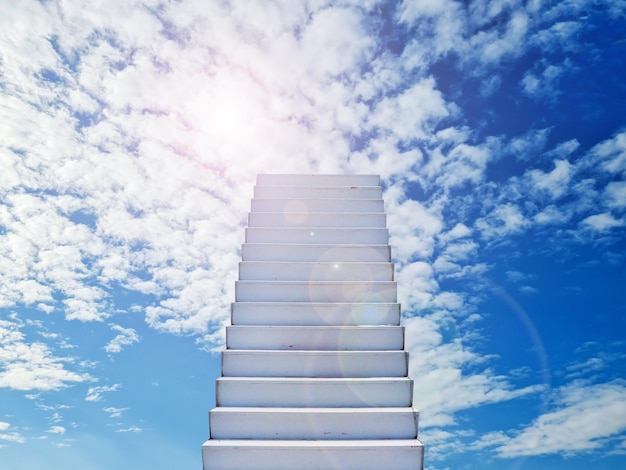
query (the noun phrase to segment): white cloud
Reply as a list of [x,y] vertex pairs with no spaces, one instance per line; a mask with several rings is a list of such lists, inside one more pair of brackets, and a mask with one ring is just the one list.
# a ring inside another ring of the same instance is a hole
[[439,215],[430,211],[420,202],[410,199],[406,199],[401,188],[396,186],[388,188],[385,194],[385,200],[388,224],[390,232],[390,243],[395,261],[400,264],[405,264],[416,258],[428,259],[432,254],[437,234],[442,230],[442,222]]
[[[16,431],[9,431],[10,426],[11,427],[10,423],[6,422],[0,421],[0,441],[5,441],[19,443],[24,443],[25,439],[23,435]],[[0,443],[0,448],[4,447]]]
[[101,401],[103,397],[102,394],[105,393],[114,392],[118,390],[121,386],[121,384],[115,384],[111,386],[102,386],[90,387],[87,392],[85,399],[86,401],[90,401],[94,402]]
[[73,358],[55,356],[53,352],[46,344],[39,342],[28,342],[25,336],[20,330],[20,324],[0,319],[0,364],[3,368],[0,372],[0,387],[18,390],[34,390],[45,391],[58,390],[74,384],[92,380],[90,374],[75,372],[67,369],[67,365],[74,362]]
[[127,408],[106,407],[102,409],[109,414],[111,419],[112,418],[121,418],[122,414],[129,409]]
[[434,278],[433,267],[429,264],[422,261],[417,261],[405,265],[396,267],[396,279],[398,283],[398,300],[402,304],[404,311],[416,311],[425,308],[429,305],[438,289],[438,285]]
[[558,159],[564,159],[574,152],[580,147],[580,142],[576,139],[571,139],[564,142],[559,143],[555,148],[547,152],[544,156],[554,157]]
[[53,434],[57,434],[61,435],[65,434],[66,430],[66,428],[62,426],[53,426],[46,432]]
[[514,11],[508,16],[506,26],[500,30],[495,29],[484,31],[480,31],[471,38],[468,43],[465,51],[468,55],[486,64],[496,63],[505,58],[518,56],[524,52],[526,48],[525,40],[529,29],[529,19],[527,14],[520,9]]
[[517,206],[508,203],[497,206],[487,217],[478,219],[475,224],[477,228],[482,234],[484,238],[489,239],[497,237],[502,237],[520,232],[528,226],[528,221]]
[[507,149],[513,153],[517,159],[525,161],[534,159],[544,148],[547,142],[551,129],[549,128],[544,128],[540,129],[532,129],[520,136],[513,138],[508,145]]
[[523,294],[527,295],[531,295],[539,293],[539,289],[535,287],[527,285],[523,285],[518,288],[518,291]]
[[590,216],[583,219],[581,223],[585,226],[595,231],[600,232],[604,232],[624,225],[624,221],[616,219],[609,213],[602,213]]
[[467,372],[470,367],[484,363],[486,358],[472,350],[471,345],[464,342],[464,338],[457,334],[453,340],[444,341],[439,328],[456,329],[455,320],[444,312],[425,316],[405,319],[407,350],[411,353],[410,376],[418,378],[415,383],[415,406],[421,410],[420,425],[427,427],[439,427],[457,424],[455,413],[462,410],[505,401],[542,391],[542,385],[530,386],[517,389],[503,376],[496,375],[488,368],[474,372]]
[[309,73],[322,78],[339,75],[353,69],[356,64],[367,59],[374,44],[372,40],[363,28],[363,19],[360,12],[353,8],[344,8],[332,7],[321,10],[312,16],[312,20],[302,34],[301,42],[302,52],[310,65],[315,67],[308,70]]
[[598,165],[607,173],[612,174],[626,176],[626,132],[620,132],[610,139],[608,139],[594,146],[589,153],[589,164],[593,166]]
[[450,0],[403,0],[398,9],[399,21],[412,26],[420,25],[422,29],[427,29],[430,34],[425,34],[412,44],[416,45],[420,42],[428,41],[428,48],[419,48],[425,50],[428,55],[435,59],[458,47],[459,42],[466,28],[466,16],[461,5],[457,2]]
[[618,182],[611,182],[607,185],[604,193],[606,201],[607,206],[614,209],[622,209],[626,207],[626,181],[620,181]]
[[545,66],[543,70],[537,73],[527,72],[524,76],[521,82],[523,92],[534,99],[546,100],[553,103],[560,96],[561,92],[558,86],[560,78],[572,67],[570,63],[567,61],[560,65],[556,65],[550,64]]
[[554,160],[554,168],[551,172],[547,173],[537,170],[533,170],[529,172],[529,176],[535,189],[541,191],[546,191],[553,198],[557,198],[562,196],[567,192],[569,183],[571,179],[573,171],[572,165],[566,160]]
[[572,364],[567,367],[568,372],[566,376],[568,379],[584,377],[588,377],[590,374],[599,372],[607,367],[607,362],[599,357],[591,357],[582,363],[578,363]]
[[120,326],[115,324],[111,324],[110,326],[112,330],[117,331],[119,334],[112,339],[104,348],[106,352],[113,353],[117,353],[121,352],[124,347],[132,344],[136,342],[139,342],[140,338],[136,331],[132,328],[124,328]]
[[444,154],[441,148],[436,149],[431,155],[431,159],[424,169],[427,175],[427,179],[432,178],[434,186],[439,186],[448,190],[452,188],[457,188],[467,184],[476,185],[484,179],[486,167],[493,157],[492,152],[490,147],[491,143],[488,139],[485,145],[478,146],[470,145],[464,142],[460,143]]
[[542,49],[551,52],[561,49],[570,52],[576,51],[580,47],[579,42],[575,40],[575,36],[583,30],[583,22],[566,20],[567,21],[559,21],[549,26],[548,28],[539,30],[530,37],[529,42],[539,45]]
[[542,414],[527,427],[519,431],[490,433],[483,436],[475,443],[474,448],[493,448],[496,455],[502,458],[511,458],[523,456],[554,454],[558,453],[568,455],[590,452],[603,448],[610,442],[607,440],[626,430],[626,385],[621,379],[602,384],[589,384],[583,381],[576,381],[557,390],[555,410]]
[[450,112],[440,91],[436,89],[434,78],[428,78],[417,82],[398,95],[383,98],[377,105],[369,117],[369,126],[379,129],[382,133],[388,133],[399,141],[410,141],[416,139],[426,139],[428,135],[442,119],[448,116]]
[[116,432],[123,433],[131,432],[135,433],[143,431],[141,430],[143,429],[137,426],[132,426],[128,428],[120,429],[116,430]]
[[440,234],[438,238],[440,240],[444,243],[446,243],[467,237],[469,237],[472,233],[471,229],[463,223],[459,222],[452,229],[445,233]]
[[518,271],[513,270],[511,271],[507,271],[505,274],[508,280],[509,280],[516,283],[526,280],[533,277],[525,273]]

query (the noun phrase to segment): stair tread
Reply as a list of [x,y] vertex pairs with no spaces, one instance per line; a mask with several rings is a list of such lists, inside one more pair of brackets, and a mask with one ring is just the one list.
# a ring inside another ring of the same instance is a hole
[[412,407],[321,407],[317,408],[307,407],[251,407],[235,406],[231,407],[219,406],[210,411],[213,412],[237,413],[241,412],[260,413],[272,413],[285,414],[292,413],[315,414],[385,414],[418,413],[420,412]]
[[423,445],[419,439],[386,439],[364,440],[329,440],[325,441],[315,440],[258,440],[236,439],[212,439],[206,441],[203,446],[211,445],[220,446],[231,446],[235,445],[239,446],[252,448],[256,447],[265,448],[276,448],[285,447],[291,448],[295,447],[312,448],[349,448],[353,447],[358,448],[367,447],[388,447],[413,446],[422,447]]
[[403,350],[399,350],[395,351],[391,350],[356,350],[358,351],[344,350],[333,351],[325,350],[278,350],[238,349],[239,350],[230,349],[226,349],[222,351],[225,354],[231,354],[244,355],[248,354],[259,355],[286,355],[295,356],[302,355],[306,356],[313,355],[325,355],[327,356],[342,355],[346,356],[351,355],[357,356],[374,355],[402,356],[408,353]]
[[355,378],[351,377],[267,377],[240,377],[236,376],[230,377],[221,376],[215,380],[222,382],[240,382],[275,383],[304,383],[325,385],[329,384],[360,383],[370,384],[383,383],[404,383],[413,381],[408,377],[359,377]]

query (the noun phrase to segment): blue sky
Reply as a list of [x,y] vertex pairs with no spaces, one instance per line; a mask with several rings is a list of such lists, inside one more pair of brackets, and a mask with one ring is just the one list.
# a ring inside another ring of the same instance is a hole
[[218,351],[222,348],[254,180],[258,173],[373,173],[381,175],[413,377],[428,470],[461,469],[620,469],[626,467],[626,62],[626,0],[567,0],[259,1],[198,0],[86,2],[0,1],[0,468],[165,469],[201,468],[200,446],[208,434],[207,413],[214,405],[214,381],[221,371]]

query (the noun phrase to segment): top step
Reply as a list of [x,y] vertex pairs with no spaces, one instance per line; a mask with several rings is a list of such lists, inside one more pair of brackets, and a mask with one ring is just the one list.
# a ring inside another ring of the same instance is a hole
[[320,174],[259,174],[257,177],[257,186],[276,186],[327,187],[380,186],[380,177],[376,175]]
[[339,199],[343,200],[348,199],[382,199],[382,188],[379,186],[326,186],[322,187],[314,186],[270,186],[256,185],[254,188],[254,199]]

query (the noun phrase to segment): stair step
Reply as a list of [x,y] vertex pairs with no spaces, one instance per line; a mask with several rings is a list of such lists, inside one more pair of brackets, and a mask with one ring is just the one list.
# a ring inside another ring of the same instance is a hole
[[248,227],[332,227],[336,228],[343,227],[382,228],[386,227],[386,215],[383,213],[339,213],[317,212],[250,212],[248,218]]
[[301,261],[312,262],[316,261],[339,262],[389,262],[391,258],[389,245],[344,245],[340,246],[320,244],[314,245],[307,244],[261,243],[243,243],[242,248],[242,261]]
[[261,227],[249,227],[245,229],[245,243],[252,243],[316,244],[333,244],[337,245],[348,244],[352,245],[357,244],[388,244],[388,230],[385,228],[337,228],[313,227],[309,228],[297,227],[285,227],[281,228]]
[[416,439],[418,430],[418,412],[408,407],[402,408],[273,408],[219,407],[211,411],[209,416],[211,439],[230,439],[299,440],[303,439],[310,440],[401,439]]
[[379,263],[327,262],[267,262],[245,261],[239,263],[239,280],[262,280],[269,281],[273,280],[288,281],[393,281],[394,269],[393,265],[388,262]]
[[204,465],[203,470],[286,470],[317,470],[321,469],[362,470],[424,470],[422,465],[424,450],[422,443],[416,439],[408,440],[344,440],[330,441],[310,440],[306,441],[256,440],[207,440],[202,447],[202,452]]
[[236,325],[254,325],[313,326],[325,326],[329,325],[342,326],[367,325],[400,325],[400,304],[391,302],[387,303],[315,303],[293,302],[236,302],[231,305],[231,324]]
[[410,407],[412,402],[413,380],[406,378],[315,378],[220,377],[216,381],[216,402],[218,407],[308,407],[312,408],[353,407]]
[[259,174],[257,177],[257,185],[262,186],[299,186],[303,187],[318,186],[376,186],[380,185],[380,179],[379,175],[345,174]]
[[254,198],[257,199],[357,199],[382,199],[382,188],[377,186],[339,187],[314,187],[292,186],[257,186],[254,187]]
[[299,281],[243,281],[236,281],[235,296],[237,302],[255,301],[260,302],[387,302],[397,302],[397,286],[395,281],[332,281],[328,282],[320,281],[305,282]]
[[384,203],[382,199],[346,199],[340,200],[318,199],[298,199],[289,198],[285,199],[252,199],[251,204],[251,212],[352,212],[369,212],[373,213],[384,212]]
[[340,378],[387,377],[406,377],[408,373],[408,353],[404,351],[305,351],[283,350],[223,350],[222,355],[222,375],[228,377],[297,377]]
[[228,349],[288,350],[390,350],[402,350],[404,345],[404,327],[400,326],[252,326],[232,325],[226,327],[226,345]]

